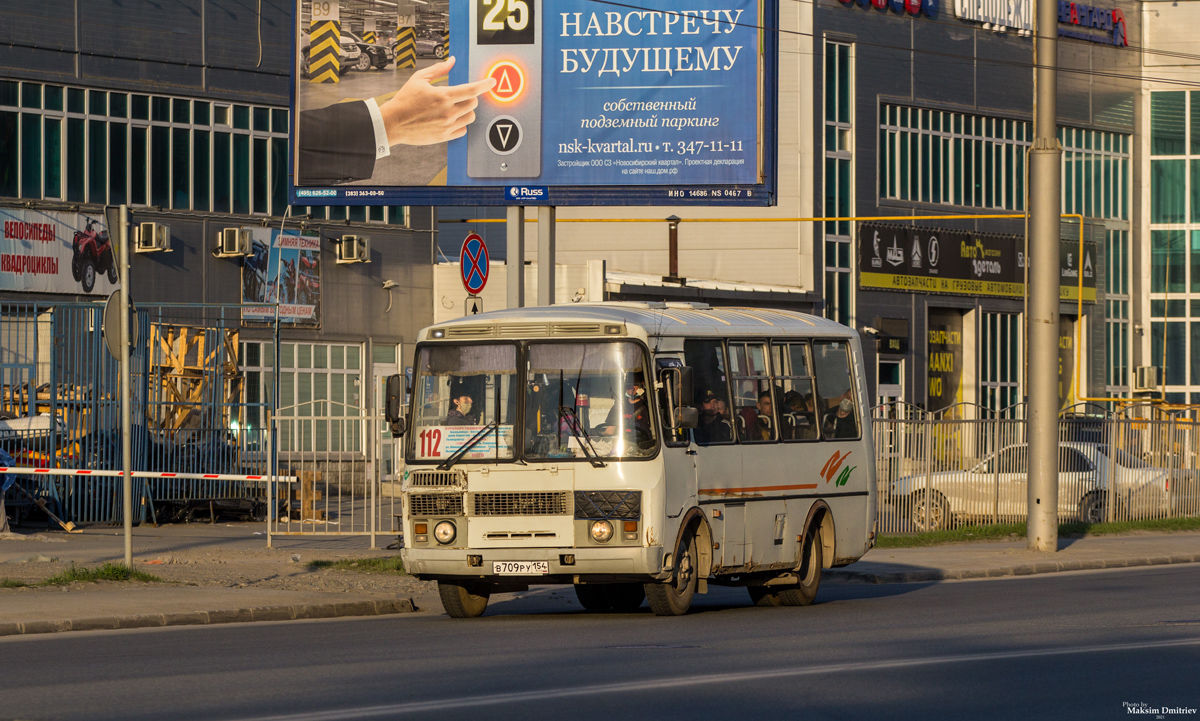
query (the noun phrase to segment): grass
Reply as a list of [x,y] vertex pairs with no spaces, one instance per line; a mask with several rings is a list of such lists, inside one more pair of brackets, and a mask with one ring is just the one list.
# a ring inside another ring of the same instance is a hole
[[351,571],[355,572],[390,575],[407,575],[399,556],[389,556],[391,557],[350,559],[331,561],[317,560],[309,562],[308,566],[312,569],[329,569]]
[[64,585],[76,582],[121,581],[158,582],[162,580],[158,577],[135,569],[131,569],[123,565],[110,562],[96,568],[83,568],[72,565],[68,570],[44,580],[40,585]]
[[[934,546],[956,543],[984,541],[1017,540],[1026,536],[1026,523],[1017,524],[977,525],[902,536],[879,536],[876,548],[908,548]],[[1200,517],[1188,517],[1090,524],[1079,522],[1061,523],[1058,530],[1059,536],[1094,536],[1123,534],[1141,530],[1148,531],[1189,531],[1200,530]]]
[[6,579],[0,579],[0,588],[20,588],[29,586],[30,584],[17,580],[5,578]]

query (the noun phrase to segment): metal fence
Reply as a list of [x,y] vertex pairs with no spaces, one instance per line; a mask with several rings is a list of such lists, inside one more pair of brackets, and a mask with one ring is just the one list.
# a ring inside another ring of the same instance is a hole
[[[934,414],[901,403],[875,408],[874,431],[877,468],[880,533],[890,534],[945,529],[961,525],[1025,522],[1028,513],[1027,441],[1023,406],[1017,406],[998,412],[963,404]],[[1126,405],[1113,412],[1103,412],[1093,405],[1071,408],[1059,417],[1058,519],[1090,523],[1200,515],[1200,419],[1195,408],[1173,409],[1144,405]]]
[[399,532],[400,498],[394,476],[394,444],[383,442],[383,431],[388,427],[384,419],[370,415],[358,406],[326,400],[280,408],[274,418],[277,443],[278,475],[288,480],[277,479],[269,485],[268,503],[273,510],[269,523],[268,544],[273,536],[303,535],[310,536],[369,536],[374,548],[380,536],[392,536]]
[[[267,430],[248,423],[263,404],[246,404],[237,359],[240,307],[164,303],[138,309],[139,336],[132,351],[133,470],[213,474],[267,474],[269,467]],[[118,362],[106,350],[102,332],[103,305],[95,303],[0,303],[0,444],[20,466],[67,469],[118,470],[121,466],[121,447]],[[62,518],[76,522],[121,522],[121,478],[19,477],[18,481],[26,490],[46,500]],[[135,521],[157,520],[192,502],[264,498],[265,484],[226,480],[139,478],[134,480]],[[26,499],[10,490],[8,500],[19,508]]]

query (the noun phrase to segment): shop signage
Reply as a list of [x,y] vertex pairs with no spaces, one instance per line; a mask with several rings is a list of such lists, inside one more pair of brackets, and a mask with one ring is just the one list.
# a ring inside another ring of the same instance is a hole
[[0,291],[108,295],[119,286],[113,247],[102,214],[59,213],[28,209],[0,209]]
[[897,14],[922,15],[929,17],[936,17],[939,0],[841,0],[842,4],[849,5],[857,4],[864,7],[873,7],[879,10],[891,10]]
[[962,20],[982,23],[995,29],[1013,29],[1025,34],[1033,31],[1033,0],[954,0],[955,15]]
[[[859,284],[862,289],[885,290],[993,297],[1023,298],[1024,294],[1024,244],[1021,236],[992,234],[872,223],[859,223]],[[1076,300],[1080,275],[1083,279],[1083,299],[1093,303],[1096,298],[1095,243],[1086,243],[1082,260],[1077,242],[1063,241],[1060,248],[1060,299]]]
[[[1059,36],[1124,47],[1128,46],[1124,13],[1122,9],[1095,7],[1065,0],[1059,0]],[[1061,27],[1062,25],[1103,31],[1107,34],[1099,34]]]
[[321,276],[321,258],[320,239],[315,235],[301,235],[293,231],[282,232],[277,228],[251,227],[251,253],[243,258],[242,281],[243,319],[249,321],[275,321],[277,304],[280,323],[301,324],[317,324],[320,316]]

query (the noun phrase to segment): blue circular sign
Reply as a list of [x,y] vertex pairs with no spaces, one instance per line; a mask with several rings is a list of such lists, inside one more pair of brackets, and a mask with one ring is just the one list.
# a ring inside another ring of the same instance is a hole
[[477,234],[471,233],[465,239],[460,252],[460,271],[463,284],[468,293],[475,295],[481,292],[486,285],[490,270],[490,257],[483,239]]

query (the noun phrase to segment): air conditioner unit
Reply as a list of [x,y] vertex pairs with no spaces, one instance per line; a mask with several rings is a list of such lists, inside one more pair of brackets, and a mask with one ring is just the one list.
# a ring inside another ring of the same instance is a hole
[[218,243],[215,255],[219,257],[235,257],[248,255],[250,251],[251,235],[249,228],[224,228],[218,235]]
[[336,262],[340,264],[349,263],[369,262],[370,250],[369,246],[370,240],[368,236],[348,235],[343,235],[337,243],[337,253]]
[[1159,386],[1159,368],[1155,366],[1140,366],[1135,369],[1134,386],[1134,391],[1150,391],[1157,390]]
[[169,227],[160,223],[148,222],[138,223],[136,242],[134,248],[135,252],[141,253],[165,251],[170,251],[170,234]]

